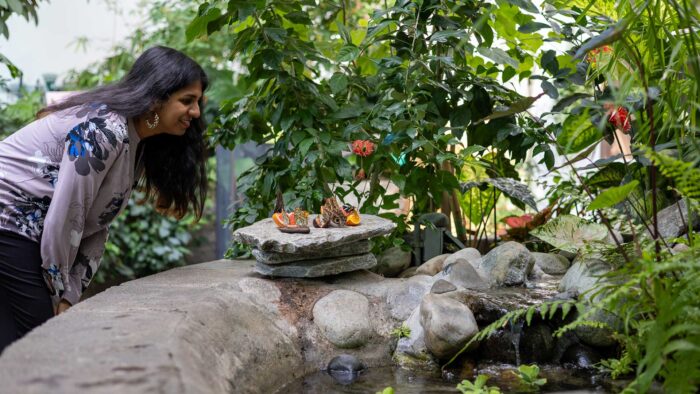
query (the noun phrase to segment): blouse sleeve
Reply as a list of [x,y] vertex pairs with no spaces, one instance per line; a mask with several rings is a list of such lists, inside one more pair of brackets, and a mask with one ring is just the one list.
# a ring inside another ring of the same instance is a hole
[[54,299],[64,299],[73,305],[78,302],[82,291],[81,279],[87,267],[83,262],[85,255],[78,255],[79,250],[86,249],[82,242],[96,242],[106,238],[106,231],[101,236],[99,231],[94,234],[83,234],[86,218],[102,184],[111,167],[129,155],[123,155],[124,141],[108,128],[105,118],[94,117],[84,121],[73,127],[68,133],[53,196],[45,218],[41,242],[41,254],[44,268],[47,272],[54,291]]
[[66,289],[62,297],[73,305],[78,302],[82,294],[88,286],[98,268],[105,249],[105,244],[108,237],[108,228],[105,228],[83,239],[78,250],[77,255],[68,275]]

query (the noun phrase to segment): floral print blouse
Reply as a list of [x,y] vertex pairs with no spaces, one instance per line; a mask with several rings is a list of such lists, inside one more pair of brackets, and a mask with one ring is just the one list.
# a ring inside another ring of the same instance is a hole
[[99,265],[107,238],[109,224],[125,206],[134,184],[137,145],[140,140],[130,121],[102,106],[85,106],[56,112],[31,123],[0,142],[0,230],[15,232],[39,243],[45,280],[55,305],[63,299],[74,305],[90,282]]

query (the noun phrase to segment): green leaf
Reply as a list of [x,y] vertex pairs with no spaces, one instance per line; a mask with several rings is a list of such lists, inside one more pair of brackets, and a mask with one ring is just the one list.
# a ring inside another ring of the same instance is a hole
[[557,137],[557,142],[565,154],[569,154],[576,153],[599,141],[602,137],[601,132],[593,125],[587,112],[579,115],[569,115],[565,121],[561,132]]
[[638,180],[634,180],[629,183],[619,186],[610,188],[600,193],[590,204],[587,209],[590,211],[611,207],[625,200],[633,190],[635,190],[639,184]]
[[562,319],[565,319],[572,307],[572,304],[568,302],[562,305]]
[[558,99],[559,95],[557,88],[548,81],[542,81],[541,86],[541,87],[546,94],[553,99]]
[[501,49],[497,48],[493,48],[479,47],[478,52],[484,56],[492,60],[498,64],[506,64],[516,69],[519,67],[519,62],[509,56],[506,52]]
[[587,243],[593,241],[602,241],[607,238],[608,232],[604,225],[595,223],[590,223],[578,217],[571,215],[562,215],[539,227],[532,231],[531,234],[536,237],[560,250],[575,253]]
[[505,0],[509,3],[529,12],[535,13],[539,12],[537,8],[531,1],[527,0]]
[[436,32],[431,35],[429,41],[443,43],[447,42],[449,38],[456,38],[460,40],[466,37],[466,32],[463,30],[442,30]]
[[302,157],[306,156],[311,146],[314,144],[315,140],[312,138],[308,138],[303,140],[299,143],[298,148],[299,152]]
[[536,210],[537,210],[537,206],[534,197],[527,186],[510,178],[490,178],[483,180],[464,183],[460,185],[462,194],[475,187],[482,187],[489,184],[502,192],[516,202],[524,203]]
[[186,40],[189,42],[198,37],[207,34],[207,27],[209,23],[217,19],[221,16],[221,11],[218,7],[212,6],[208,3],[204,3],[200,6],[198,16],[194,18],[186,28]]
[[347,87],[348,83],[347,76],[341,73],[336,73],[329,79],[329,85],[333,94],[337,94],[345,91]]
[[552,27],[548,24],[543,23],[539,22],[530,21],[522,25],[518,28],[518,31],[522,33],[531,33],[544,28],[548,28]]
[[560,112],[567,107],[580,99],[585,98],[591,97],[591,94],[579,93],[575,93],[563,98],[553,106],[551,112]]
[[336,60],[340,62],[346,62],[355,60],[358,56],[360,52],[359,48],[353,45],[346,45],[339,50],[337,59]]
[[531,107],[533,103],[541,97],[544,93],[534,97],[525,97],[517,101],[510,106],[507,110],[501,111],[496,111],[480,120],[476,123],[481,123],[486,121],[500,118],[509,116],[525,111]]
[[559,64],[556,56],[556,52],[553,50],[547,50],[542,56],[540,60],[540,64],[542,68],[549,72],[550,74],[555,75],[559,70]]
[[530,326],[532,318],[536,310],[536,308],[532,307],[530,308],[528,308],[526,315],[526,322],[528,326]]
[[285,18],[294,23],[298,24],[307,25],[311,25],[312,23],[309,17],[308,13],[301,11],[294,11],[284,15]]
[[503,71],[502,74],[502,82],[506,82],[516,75],[517,71],[513,68],[509,66],[506,66]]

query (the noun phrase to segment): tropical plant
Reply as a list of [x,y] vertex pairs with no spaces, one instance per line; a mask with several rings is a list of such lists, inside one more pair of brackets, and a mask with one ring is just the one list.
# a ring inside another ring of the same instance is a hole
[[[282,191],[286,206],[300,206],[317,211],[324,197],[334,193],[342,198],[352,193],[361,202],[361,212],[371,213],[396,209],[399,195],[411,199],[414,214],[439,210],[453,218],[459,236],[466,240],[466,216],[462,211],[459,180],[467,162],[485,169],[484,178],[519,178],[513,164],[524,160],[529,149],[543,140],[523,112],[539,97],[522,97],[499,81],[528,78],[543,40],[534,21],[538,9],[528,1],[487,3],[447,1],[348,2],[290,1],[273,0],[265,2],[218,1],[203,3],[187,30],[190,38],[214,39],[224,34],[227,50],[248,67],[241,76],[250,93],[222,102],[221,115],[210,127],[214,140],[227,148],[249,141],[269,145],[269,152],[257,160],[256,166],[239,178],[239,189],[248,199],[233,215],[230,222],[235,229],[270,215],[277,191]],[[375,149],[368,157],[349,156],[351,140],[371,141]],[[397,186],[398,193],[388,194],[388,181]],[[385,214],[398,222],[406,218]]]
[[547,383],[547,379],[539,377],[540,369],[535,363],[531,365],[520,365],[514,373],[519,379],[521,383],[527,390],[534,391],[539,391],[539,389]]
[[498,387],[492,387],[485,385],[489,378],[487,375],[478,375],[475,379],[473,383],[468,380],[464,380],[460,383],[456,387],[459,392],[463,394],[500,394],[501,392]]

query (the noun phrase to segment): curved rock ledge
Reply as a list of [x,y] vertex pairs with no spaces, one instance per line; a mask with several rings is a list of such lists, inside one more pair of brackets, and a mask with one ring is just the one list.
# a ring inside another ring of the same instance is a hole
[[266,393],[273,392],[291,380],[323,368],[339,351],[323,335],[313,321],[312,309],[316,300],[336,289],[350,289],[364,294],[368,299],[372,330],[367,343],[359,349],[343,349],[342,353],[357,355],[370,367],[391,364],[390,332],[397,324],[389,318],[382,298],[393,281],[384,281],[380,276],[364,271],[316,280],[284,279],[271,281],[253,273],[253,261],[220,260],[176,269],[119,285],[78,304],[65,313],[49,321],[6,349],[0,360],[0,392],[15,393]]

